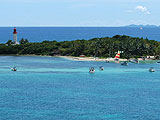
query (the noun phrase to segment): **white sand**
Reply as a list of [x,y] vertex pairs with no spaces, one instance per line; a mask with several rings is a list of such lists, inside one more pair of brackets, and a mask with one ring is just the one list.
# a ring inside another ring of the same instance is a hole
[[[101,58],[87,57],[80,57],[66,56],[58,56],[64,58],[71,60],[80,61],[114,61],[114,58]],[[127,61],[127,59],[119,59],[119,61]]]

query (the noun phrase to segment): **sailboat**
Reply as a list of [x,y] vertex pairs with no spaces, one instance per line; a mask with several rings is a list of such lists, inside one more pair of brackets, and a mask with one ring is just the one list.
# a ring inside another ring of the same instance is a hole
[[118,51],[118,52],[115,57],[114,59],[115,61],[119,61],[121,51]]

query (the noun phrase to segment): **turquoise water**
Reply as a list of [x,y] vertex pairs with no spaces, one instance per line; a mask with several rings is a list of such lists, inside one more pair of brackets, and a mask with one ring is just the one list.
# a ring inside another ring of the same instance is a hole
[[[121,66],[120,64],[99,62],[94,62],[72,61],[61,58],[51,57],[12,56],[0,56],[0,119],[3,120],[42,120],[156,120],[160,119],[159,115],[160,111],[160,65],[155,62],[151,64],[147,63],[133,64],[129,62],[129,66]],[[87,70],[91,67],[95,67],[96,71],[95,74],[89,74]],[[156,71],[155,73],[148,72],[149,67],[154,67]],[[17,66],[18,71],[14,72],[9,69],[14,66]],[[99,66],[104,66],[105,70],[103,71],[99,71]]]

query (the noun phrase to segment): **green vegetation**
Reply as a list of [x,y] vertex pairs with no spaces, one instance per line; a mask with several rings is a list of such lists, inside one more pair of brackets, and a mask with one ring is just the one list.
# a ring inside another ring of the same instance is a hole
[[40,43],[39,42],[35,43],[30,43],[27,39],[23,39],[20,41],[20,45],[13,45],[13,43],[10,39],[6,44],[0,44],[0,54],[15,54],[24,55],[28,54],[43,55],[51,55],[74,56],[78,56],[83,55],[87,56],[106,57],[114,57],[116,52],[119,50],[125,52],[120,56],[123,58],[129,58],[133,57],[137,58],[141,56],[148,56],[146,55],[155,56],[159,56],[160,54],[160,42],[157,41],[140,38],[131,37],[123,35],[124,36],[116,35],[111,38],[107,37],[103,38],[94,38],[89,40],[85,40],[65,41],[61,42],[53,41],[44,41]]

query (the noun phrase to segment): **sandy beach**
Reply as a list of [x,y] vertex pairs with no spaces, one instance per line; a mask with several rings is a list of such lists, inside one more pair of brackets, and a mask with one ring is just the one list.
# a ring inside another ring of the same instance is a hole
[[[78,61],[104,61],[115,62],[115,58],[101,58],[95,57],[97,58],[93,57],[80,57],[66,56],[56,56],[59,57],[64,58],[69,60]],[[138,61],[149,62],[152,61],[156,61],[152,59],[147,59],[146,57],[145,61],[141,58],[138,58]],[[120,57],[119,61],[121,62],[126,61],[130,61],[126,59],[121,59]],[[135,58],[130,58],[133,59]]]
[[[71,60],[78,61],[111,61],[109,62],[114,61],[114,58],[101,58],[95,57],[97,58],[93,57],[80,57],[66,56],[58,56],[60,57]],[[119,59],[119,61],[127,61],[127,59]]]

